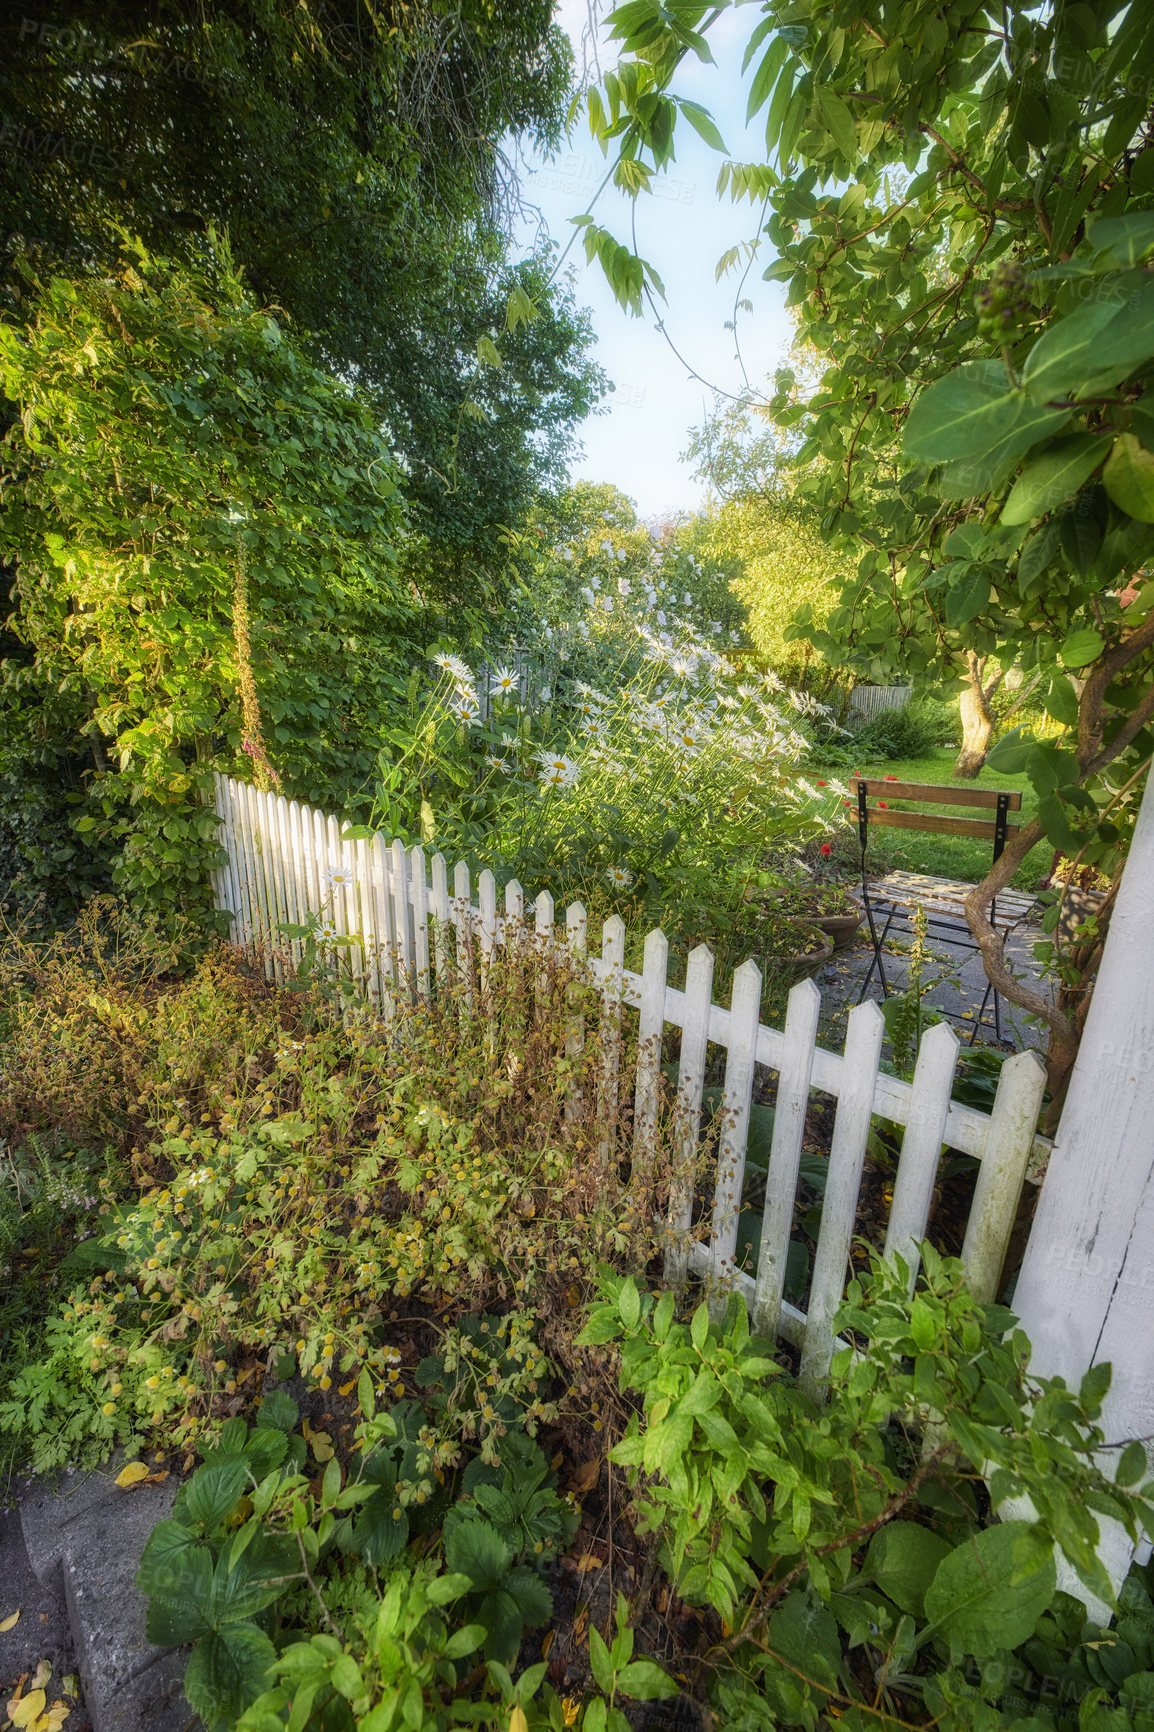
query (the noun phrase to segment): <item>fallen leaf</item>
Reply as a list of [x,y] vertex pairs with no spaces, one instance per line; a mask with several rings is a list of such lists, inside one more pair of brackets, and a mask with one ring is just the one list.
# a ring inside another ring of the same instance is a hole
[[21,1610],[19,1607],[15,1612],[0,1620],[0,1633],[8,1631],[15,1627],[21,1615]]
[[585,1553],[575,1563],[575,1569],[579,1574],[603,1567],[603,1560],[590,1553]]
[[62,1702],[57,1702],[36,1723],[35,1732],[59,1732],[64,1722],[71,1714],[71,1708]]
[[580,1642],[583,1638],[587,1629],[589,1620],[588,1607],[583,1607],[577,1614],[574,1620],[573,1633],[575,1641]]
[[128,1489],[149,1477],[149,1471],[147,1465],[140,1461],[134,1461],[125,1466],[115,1481],[116,1486],[122,1489]]
[[10,1717],[14,1726],[18,1728],[29,1727],[40,1715],[46,1706],[46,1693],[42,1688],[32,1692],[15,1703],[9,1705]]
[[528,1732],[528,1723],[524,1711],[518,1704],[511,1709],[508,1732]]
[[48,1661],[42,1659],[39,1663],[30,1684],[29,1688],[33,1690],[46,1687],[52,1676],[52,1667]]
[[541,1649],[541,1656],[543,1660],[547,1659],[555,1638],[555,1631],[550,1629],[546,1634],[542,1642]]
[[595,1458],[579,1467],[575,1472],[570,1482],[571,1489],[581,1494],[587,1493],[596,1483],[600,1473],[601,1463],[600,1458]]
[[326,1463],[334,1456],[334,1449],[331,1438],[328,1434],[322,1431],[314,1431],[309,1439],[310,1447],[315,1458],[320,1463]]

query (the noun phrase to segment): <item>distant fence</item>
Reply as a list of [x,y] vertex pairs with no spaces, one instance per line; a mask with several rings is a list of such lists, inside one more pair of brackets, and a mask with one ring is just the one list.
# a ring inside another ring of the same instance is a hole
[[850,709],[863,720],[869,721],[882,712],[904,707],[909,701],[912,688],[908,686],[896,686],[856,685],[851,692],[849,701]]
[[[943,1023],[923,1039],[911,1085],[879,1070],[884,1025],[878,1005],[867,1002],[851,1011],[842,1055],[817,1046],[820,994],[809,980],[791,990],[784,1031],[760,1024],[761,974],[753,960],[737,968],[728,1009],[712,1000],[714,958],[706,945],[690,953],[684,990],[668,985],[668,942],[659,929],[646,937],[641,974],[624,968],[625,926],[616,914],[603,923],[600,955],[587,956],[587,912],[575,902],[558,928],[552,896],[538,893],[529,925],[521,885],[506,884],[501,913],[493,873],[480,872],[475,906],[468,867],[446,861],[380,838],[342,841],[339,820],[243,783],[217,777],[216,805],[227,862],[215,877],[216,906],[232,915],[231,940],[262,958],[269,979],[277,979],[302,947],[280,931],[323,912],[334,933],[359,939],[348,951],[360,991],[385,1012],[398,995],[427,995],[457,968],[462,946],[478,945],[483,960],[514,929],[533,932],[541,945],[563,944],[585,958],[606,1009],[631,1008],[638,1013],[636,1071],[619,1084],[632,1090],[635,1149],[643,1153],[656,1134],[662,1035],[669,1026],[681,1032],[675,1119],[687,1158],[697,1148],[708,1047],[726,1049],[718,1163],[708,1237],[694,1237],[694,1199],[689,1191],[674,1197],[669,1224],[675,1237],[666,1272],[676,1280],[692,1269],[717,1292],[733,1286],[745,1296],[757,1328],[800,1349],[802,1382],[817,1394],[834,1350],[833,1318],[844,1291],[872,1116],[905,1127],[883,1249],[917,1266],[915,1242],[925,1237],[943,1143],[980,1160],[962,1253],[972,1287],[983,1302],[993,1299],[1029,1160],[1050,1147],[1034,1133],[1046,1079],[1038,1057],[1029,1051],[1006,1059],[990,1115],[951,1101],[959,1038]],[[821,1223],[804,1312],[784,1298],[785,1278],[810,1088],[837,1098]],[[777,1073],[776,1105],[756,1271],[752,1276],[735,1267],[751,1108],[758,1064]]]

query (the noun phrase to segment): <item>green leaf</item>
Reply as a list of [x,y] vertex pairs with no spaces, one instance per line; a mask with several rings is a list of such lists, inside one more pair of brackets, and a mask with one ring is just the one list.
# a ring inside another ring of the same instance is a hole
[[198,1545],[186,1553],[180,1565],[179,1576],[161,1591],[157,1587],[151,1591],[146,1620],[146,1629],[149,1640],[159,1646],[179,1646],[199,1638],[211,1630],[210,1600],[213,1571],[212,1555],[206,1546]]
[[1103,441],[1095,435],[1081,434],[1060,440],[1026,466],[1012,489],[1001,514],[1001,523],[1011,525],[1023,524],[1041,516],[1072,497],[1103,460],[1105,453]]
[[938,1633],[948,1639],[952,1653],[982,1659],[1018,1646],[1032,1635],[1038,1619],[1052,1601],[1057,1579],[1052,1555],[1045,1566],[1019,1581],[1013,1557],[1017,1540],[1029,1531],[1030,1524],[1011,1520],[979,1531],[943,1558],[925,1595],[925,1612]]
[[948,463],[961,459],[979,458],[993,447],[1012,438],[1019,450],[1024,450],[1069,419],[1069,410],[1054,410],[1033,406],[1022,392],[1012,389],[1002,365],[992,361],[968,361],[927,386],[919,395],[907,417],[902,446],[906,456],[929,463]]
[[855,162],[857,153],[857,135],[853,117],[847,105],[828,85],[819,84],[817,90],[817,101],[824,122],[840,153],[847,163]]
[[214,1531],[232,1511],[248,1483],[249,1471],[243,1456],[238,1455],[202,1465],[177,1497],[176,1514],[193,1523],[202,1523],[208,1533]]
[[477,1624],[468,1624],[458,1628],[447,1640],[444,1650],[445,1658],[454,1661],[476,1651],[483,1643],[487,1633],[483,1625]]
[[841,1647],[836,1620],[828,1610],[812,1603],[804,1591],[794,1589],[785,1599],[768,1623],[768,1642],[769,1648],[790,1663],[803,1669],[805,1675],[831,1688],[836,1684],[841,1665]]
[[1035,741],[1023,733],[1021,724],[997,742],[987,755],[987,765],[999,774],[1017,774],[1023,771]]
[[362,1556],[369,1565],[376,1568],[398,1555],[409,1541],[410,1527],[407,1510],[395,1501],[390,1488],[376,1493],[364,1507],[351,1529],[346,1545],[348,1549]]
[[1058,551],[1060,536],[1059,524],[1052,521],[1043,525],[1032,535],[1023,548],[1018,561],[1018,582],[1020,592],[1024,595],[1035,578],[1039,576],[1049,565]]
[[582,1720],[582,1732],[606,1732],[607,1722],[607,1706],[603,1698],[597,1697],[587,1704]]
[[233,1564],[227,1550],[218,1560],[213,1575],[207,1606],[211,1623],[217,1629],[255,1615],[284,1594],[284,1585],[278,1578],[300,1572],[299,1555],[296,1545],[286,1538],[266,1532],[259,1533],[257,1538]]
[[272,1389],[263,1395],[256,1422],[258,1429],[275,1429],[286,1433],[291,1431],[297,1422],[299,1411],[296,1402],[286,1390]]
[[269,1637],[252,1623],[240,1623],[209,1634],[198,1644],[189,1660],[184,1679],[184,1689],[190,1705],[201,1717],[208,1729],[234,1727],[244,1711],[265,1688],[276,1659],[276,1651]]
[[177,1591],[191,1551],[202,1550],[208,1553],[194,1533],[175,1520],[164,1520],[154,1527],[144,1548],[136,1578],[136,1585],[145,1595],[172,1594]]
[[888,1523],[873,1536],[867,1553],[866,1574],[900,1610],[922,1619],[925,1615],[925,1595],[942,1560],[951,1550],[950,1542],[940,1535],[918,1524],[899,1520]]
[[1090,245],[1103,257],[1101,261],[1113,268],[1128,269],[1143,262],[1147,254],[1154,250],[1154,212],[1144,211],[1120,217],[1100,218],[1094,222],[1089,232]]
[[697,103],[683,98],[678,100],[680,109],[685,118],[707,145],[720,152],[725,153],[727,148],[715,123],[707,110]]
[[709,1324],[708,1307],[703,1303],[696,1308],[691,1321],[690,1335],[693,1346],[700,1352],[708,1336]]
[[1087,301],[1069,316],[1054,321],[1035,343],[1026,359],[1022,373],[1023,385],[1031,400],[1038,403],[1066,394],[1084,378],[1094,366],[1094,339],[1112,323],[1118,310],[1118,301]]
[[1091,628],[1083,628],[1072,633],[1063,641],[1058,652],[1060,658],[1067,667],[1078,669],[1089,665],[1099,657],[1104,647],[1104,641],[1099,633]]
[[1050,681],[1045,701],[1046,712],[1067,728],[1077,724],[1079,710],[1078,697],[1068,675],[1058,672]]
[[617,1687],[620,1692],[633,1699],[644,1701],[670,1698],[680,1693],[680,1687],[655,1661],[640,1659],[628,1663],[617,1676]]
[[621,1318],[626,1327],[631,1329],[636,1327],[640,1317],[641,1308],[640,1297],[635,1281],[630,1276],[622,1285],[618,1298],[618,1307]]
[[1148,1462],[1146,1449],[1142,1443],[1135,1441],[1127,1445],[1121,1453],[1116,1473],[1116,1478],[1119,1485],[1128,1487],[1137,1485],[1145,1479],[1148,1473]]
[[589,1654],[594,1677],[599,1688],[607,1695],[612,1696],[614,1685],[614,1669],[610,1655],[605,1643],[594,1626],[590,1625],[589,1632]]
[[947,462],[980,450],[1016,420],[1016,399],[1002,366],[993,361],[969,361],[927,387],[919,394],[906,421],[902,447],[907,456],[931,462]]
[[1136,520],[1148,523],[1154,522],[1154,453],[1146,449],[1132,433],[1122,433],[1115,439],[1102,476],[1103,485],[1112,501]]
[[984,610],[989,602],[991,587],[989,578],[981,567],[969,567],[948,591],[945,604],[945,616],[948,624],[956,626],[966,623]]
[[467,1593],[472,1583],[468,1576],[459,1572],[451,1572],[436,1578],[426,1586],[426,1596],[430,1604],[437,1606],[443,1606]]
[[445,1558],[451,1572],[466,1575],[474,1588],[494,1587],[504,1579],[508,1571],[511,1555],[509,1547],[489,1522],[478,1519],[464,1521],[454,1528],[446,1541]]

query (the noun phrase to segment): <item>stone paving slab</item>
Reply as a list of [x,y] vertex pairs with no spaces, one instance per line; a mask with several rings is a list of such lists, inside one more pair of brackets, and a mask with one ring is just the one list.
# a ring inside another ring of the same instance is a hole
[[[14,1509],[0,1513],[0,1621],[19,1609],[20,1619],[11,1630],[0,1632],[0,1705],[9,1699],[20,1676],[33,1672],[42,1659],[51,1664],[53,1683],[59,1686],[64,1678],[79,1671],[65,1600],[36,1578],[31,1566],[24,1542],[19,1511]],[[69,1732],[81,1732],[90,1722],[82,1699],[71,1703],[72,1713],[68,1722]]]
[[[968,1042],[987,984],[980,954],[938,936],[927,941],[932,958],[922,978],[934,982],[925,999],[926,1009],[952,1012],[951,1024],[963,1042]],[[844,1041],[845,1018],[856,1003],[873,955],[867,927],[862,927],[853,946],[834,955],[815,978],[824,999],[822,1044]],[[1032,954],[1032,946],[1043,936],[1038,925],[1028,921],[1006,939],[1005,954],[1010,969],[1044,994],[1051,989],[1040,977],[1040,966]],[[1004,999],[1001,1005],[1003,1042],[1017,1050],[1032,1049],[1045,1052],[1049,1033]],[[883,949],[883,960],[891,992],[904,989],[908,981],[908,961],[905,954],[912,939],[904,932],[890,938]],[[977,1043],[994,1043],[992,1002],[977,1036]],[[881,987],[875,970],[867,997],[881,1001]]]

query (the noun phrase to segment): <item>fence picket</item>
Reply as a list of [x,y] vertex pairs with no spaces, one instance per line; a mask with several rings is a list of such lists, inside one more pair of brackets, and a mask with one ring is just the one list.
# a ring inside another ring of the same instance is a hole
[[455,937],[455,961],[464,995],[464,1012],[471,1012],[473,1007],[473,950],[472,939],[473,917],[469,869],[465,862],[457,862],[454,868],[453,897],[451,916]]
[[430,988],[429,897],[424,851],[419,845],[413,845],[410,854],[411,899],[413,912],[415,965],[418,989],[423,996],[428,996]]
[[598,1119],[603,1129],[598,1144],[598,1157],[604,1165],[611,1157],[610,1126],[615,1122],[620,1100],[620,1070],[622,1054],[622,992],[624,964],[625,930],[623,919],[613,914],[602,925],[602,957],[601,1066],[598,1084]]
[[233,783],[217,773],[215,777],[215,808],[221,820],[217,838],[226,851],[226,861],[223,871],[223,900],[217,899],[216,906],[229,914],[228,941],[240,945],[243,941],[239,930],[240,912],[239,877],[237,865]]
[[982,1304],[994,1302],[1032,1146],[1033,1137],[1046,1085],[1045,1069],[1035,1052],[1025,1051],[1008,1058],[1002,1066],[989,1129],[987,1150],[979,1169],[962,1250],[962,1258],[973,1293]]
[[912,1097],[898,1167],[884,1249],[885,1256],[902,1255],[910,1269],[909,1287],[912,1293],[921,1259],[914,1245],[925,1236],[939,1160],[944,1139],[947,1113],[959,1049],[958,1036],[944,1022],[930,1029],[922,1041],[915,1068]]
[[432,911],[435,923],[434,930],[434,955],[436,975],[439,985],[446,986],[450,975],[451,963],[448,934],[450,923],[450,913],[446,863],[443,855],[438,852],[432,860]]
[[668,941],[661,929],[655,929],[647,935],[644,943],[635,1085],[633,1159],[635,1168],[645,1170],[655,1151],[661,1056],[668,968]]
[[248,799],[246,785],[241,784],[235,809],[238,869],[238,885],[240,893],[243,942],[246,948],[259,947],[259,937],[254,912],[254,902],[256,894],[256,878],[250,831]]
[[779,1074],[755,1287],[753,1325],[758,1332],[776,1340],[784,1291],[787,1259],[821,1002],[820,994],[811,979],[795,984],[788,997],[784,1048]]
[[734,972],[728,1035],[728,1050],[722,1106],[723,1123],[720,1138],[711,1240],[712,1293],[710,1306],[714,1316],[724,1316],[727,1290],[733,1285],[735,1253],[742,1196],[750,1109],[752,1098],[762,982],[761,970],[749,959]]
[[255,927],[259,937],[266,979],[272,981],[275,976],[272,947],[273,900],[269,893],[269,885],[265,871],[266,850],[262,833],[260,805],[261,799],[260,790],[249,783],[246,790],[246,800],[252,879],[250,899]]
[[396,838],[391,846],[391,873],[394,931],[394,939],[398,960],[398,982],[400,989],[412,993],[413,989],[413,951],[411,937],[411,911],[410,906],[408,861],[404,843]]
[[537,949],[542,961],[537,971],[534,986],[536,1023],[540,1026],[547,1013],[548,979],[548,967],[545,957],[553,941],[555,908],[553,896],[547,891],[540,891],[535,898],[535,936]]
[[311,809],[294,802],[295,812],[296,838],[300,851],[306,906],[310,915],[319,916],[322,908],[322,896],[320,888],[318,864],[315,855],[313,817]]
[[843,1295],[872,1115],[873,1090],[885,1029],[880,1006],[867,1000],[849,1013],[845,1046],[845,1086],[839,1098],[831,1144],[820,1231],[812,1271],[799,1375],[802,1388],[815,1402],[821,1399],[821,1385],[828,1372],[834,1349],[833,1320]]
[[685,985],[686,1017],[682,1033],[675,1112],[675,1127],[669,1207],[669,1228],[673,1237],[664,1259],[664,1277],[672,1286],[683,1287],[689,1271],[686,1238],[692,1223],[693,1192],[707,1051],[714,968],[714,957],[707,945],[699,945],[689,954]]
[[379,953],[378,963],[382,993],[382,1001],[386,1014],[392,1017],[397,989],[398,963],[390,882],[390,865],[388,852],[382,836],[374,837],[371,849],[372,866],[371,879]]

